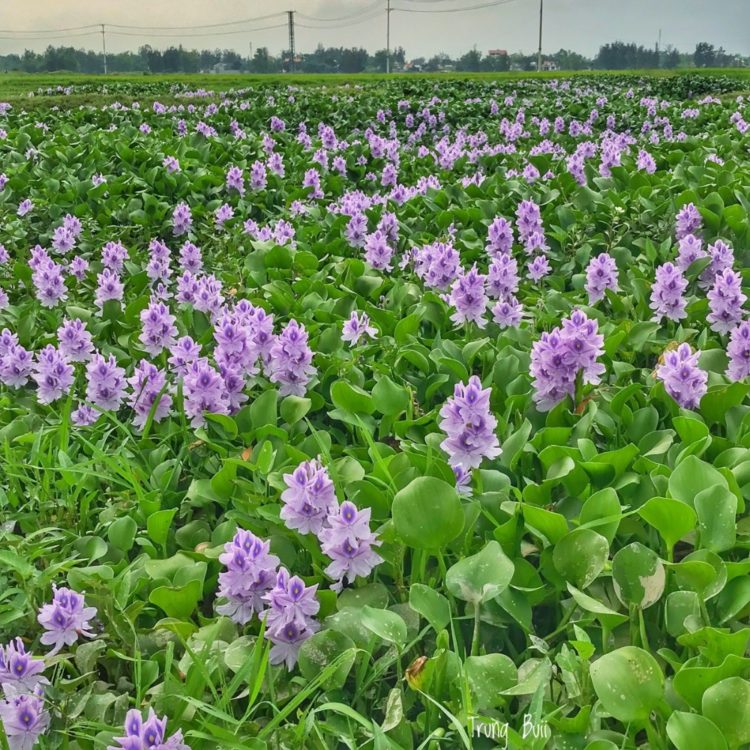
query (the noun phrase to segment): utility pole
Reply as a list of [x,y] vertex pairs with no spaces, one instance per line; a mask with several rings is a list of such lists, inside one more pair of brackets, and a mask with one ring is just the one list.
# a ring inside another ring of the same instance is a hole
[[103,65],[104,75],[107,75],[108,71],[107,60],[106,44],[105,29],[105,24],[101,24],[102,45]]
[[392,10],[391,7],[391,0],[387,0],[387,14],[386,45],[387,54],[386,63],[386,73],[390,75],[391,69],[391,58],[390,35],[390,18]]
[[542,48],[543,26],[543,4],[544,0],[540,0],[539,27],[539,41],[538,45],[537,68],[537,72],[541,71],[542,67]]
[[290,72],[293,72],[295,68],[295,59],[296,55],[295,46],[295,39],[294,16],[295,11],[291,10],[287,11],[288,17],[289,40],[290,56]]

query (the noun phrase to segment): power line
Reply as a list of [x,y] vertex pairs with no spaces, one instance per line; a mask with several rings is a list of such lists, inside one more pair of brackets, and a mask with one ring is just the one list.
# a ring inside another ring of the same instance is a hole
[[224,22],[220,23],[176,26],[159,26],[155,25],[143,26],[119,24],[107,24],[108,27],[134,30],[152,30],[156,31],[169,30],[194,30],[214,28],[252,23],[282,16],[286,16],[286,12],[278,12],[271,14],[243,19]]
[[433,14],[437,13],[444,14],[457,13],[471,11],[508,4],[517,0],[491,0],[493,1],[467,7],[442,9],[435,9],[397,8],[391,8],[394,11],[409,13],[426,13]]
[[302,18],[313,21],[328,22],[333,22],[347,20],[370,13],[373,9],[379,9],[380,5],[380,0],[376,0],[373,3],[354,12],[346,15],[333,18],[325,18],[310,16],[302,12],[297,12],[297,15]]
[[198,33],[190,33],[186,34],[177,32],[170,34],[143,32],[138,33],[134,32],[112,31],[109,33],[119,36],[143,38],[168,38],[172,39],[177,38],[209,37],[224,36],[240,34],[245,34],[274,29],[287,28],[286,22],[274,25],[229,31],[208,32]]

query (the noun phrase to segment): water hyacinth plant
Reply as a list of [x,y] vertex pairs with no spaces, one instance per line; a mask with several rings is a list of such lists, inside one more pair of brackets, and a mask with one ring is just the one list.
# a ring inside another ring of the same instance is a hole
[[16,750],[274,750],[281,748],[483,749],[492,743],[531,748],[737,750],[748,745],[750,598],[747,590],[750,489],[750,319],[748,315],[750,101],[739,78],[693,73],[658,76],[501,77],[296,80],[121,78],[45,91],[0,105],[0,543],[0,746]]

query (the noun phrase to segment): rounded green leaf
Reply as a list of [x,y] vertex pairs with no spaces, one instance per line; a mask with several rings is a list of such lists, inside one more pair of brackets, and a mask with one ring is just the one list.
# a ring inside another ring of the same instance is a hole
[[409,403],[409,395],[405,387],[395,384],[388,376],[384,375],[378,380],[373,389],[372,396],[375,410],[386,416],[394,416],[400,413],[406,409]]
[[451,618],[451,611],[450,604],[447,598],[433,588],[419,583],[415,583],[410,586],[409,597],[409,604],[412,609],[426,619],[437,633],[446,627]]
[[137,530],[137,525],[135,520],[128,516],[125,516],[114,521],[110,526],[107,533],[108,539],[112,545],[124,552],[128,551],[132,548]]
[[392,508],[392,518],[397,533],[406,544],[412,548],[435,550],[440,549],[462,532],[464,521],[464,516],[459,498],[454,486],[440,479],[433,477],[419,477],[411,482],[394,496]]
[[750,682],[738,676],[724,679],[708,688],[703,694],[702,703],[702,714],[717,726],[725,738],[730,750],[750,742],[750,690]]
[[342,688],[355,661],[356,649],[354,642],[346,635],[336,630],[326,629],[314,634],[301,645],[299,653],[299,666],[301,674],[309,681],[315,679],[323,670],[337,659],[340,659],[340,665],[325,683],[324,688],[328,690]]
[[594,689],[605,711],[617,719],[625,723],[634,722],[641,723],[648,720],[649,714],[662,701],[664,686],[663,675],[654,657],[644,650],[633,646],[625,646],[602,656],[591,665],[590,672]]
[[585,588],[595,580],[604,568],[609,554],[609,544],[606,538],[591,529],[576,529],[561,539],[555,546],[553,552],[553,562],[556,569],[565,579],[581,589]]
[[639,515],[649,524],[657,530],[670,551],[680,539],[695,528],[696,522],[696,513],[690,506],[679,500],[668,498],[655,497],[648,500],[638,511]]
[[677,750],[727,750],[727,744],[721,732],[713,722],[703,716],[687,712],[675,711],[669,718],[666,729],[668,737]]
[[480,656],[472,656],[466,659],[464,666],[467,679],[474,701],[474,708],[481,710],[493,708],[504,704],[505,700],[501,692],[515,686],[518,680],[518,671],[512,660],[504,654],[493,653]]
[[734,548],[736,540],[736,518],[738,503],[736,495],[728,489],[719,485],[701,491],[694,498],[695,509],[698,516],[698,525],[700,546],[713,552],[718,553]]
[[407,633],[407,626],[403,619],[396,613],[385,609],[378,609],[365,605],[360,611],[361,624],[368,630],[383,640],[397,645],[402,646],[406,643]]
[[626,605],[634,605],[640,608],[645,609],[655,603],[661,596],[664,590],[666,576],[664,566],[658,556],[651,550],[638,542],[634,542],[617,552],[613,558],[612,571],[615,591],[619,599]]
[[499,543],[492,540],[478,553],[467,557],[454,564],[446,573],[446,585],[450,593],[457,598],[475,605],[496,597],[508,587],[514,573],[514,564],[504,553]]

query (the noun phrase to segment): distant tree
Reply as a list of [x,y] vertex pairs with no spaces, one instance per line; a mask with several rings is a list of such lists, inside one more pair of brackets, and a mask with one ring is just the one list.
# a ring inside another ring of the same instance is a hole
[[713,45],[706,42],[701,42],[696,45],[693,57],[695,66],[698,67],[713,67],[716,63],[716,53]]
[[673,47],[668,47],[662,58],[663,67],[670,69],[674,69],[678,67],[680,63],[680,54],[678,50]]
[[468,52],[456,61],[456,69],[460,71],[475,72],[481,71],[482,54],[475,49]]
[[252,69],[254,73],[267,73],[271,72],[271,65],[268,50],[266,47],[260,47],[256,49],[253,59],[253,64]]
[[369,59],[369,55],[365,49],[361,48],[354,48],[350,49],[343,49],[341,52],[341,60],[339,68],[340,72],[345,73],[359,73],[364,71],[367,67]]

